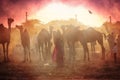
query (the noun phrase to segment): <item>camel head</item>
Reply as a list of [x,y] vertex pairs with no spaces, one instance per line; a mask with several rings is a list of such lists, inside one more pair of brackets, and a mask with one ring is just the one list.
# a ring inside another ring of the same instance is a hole
[[2,24],[0,24],[0,28],[3,28],[5,26]]
[[21,31],[23,31],[23,26],[21,25],[16,25],[16,29],[17,28]]
[[0,31],[3,31],[5,28],[3,24],[0,24]]
[[12,18],[8,18],[8,22],[9,26],[13,21],[14,23],[14,19]]

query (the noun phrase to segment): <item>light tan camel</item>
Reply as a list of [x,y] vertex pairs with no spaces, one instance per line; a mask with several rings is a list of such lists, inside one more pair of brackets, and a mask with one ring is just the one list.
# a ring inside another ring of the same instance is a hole
[[[3,26],[5,25],[1,24],[0,25],[0,43],[2,44],[3,48],[4,58],[4,62],[8,62],[9,61],[8,54],[9,51],[8,51],[10,40],[11,27],[11,23],[14,22],[14,19],[10,18],[8,18],[8,29]],[[6,46],[6,47],[5,48],[5,46]]]
[[17,28],[20,30],[21,42],[22,45],[24,50],[24,61],[22,62],[27,62],[27,61],[31,62],[31,58],[30,49],[30,37],[28,32],[27,29],[24,30],[22,25],[16,25],[16,29]]

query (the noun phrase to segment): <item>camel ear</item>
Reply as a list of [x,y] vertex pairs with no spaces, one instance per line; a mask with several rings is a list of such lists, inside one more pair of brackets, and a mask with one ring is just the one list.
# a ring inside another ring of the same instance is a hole
[[16,28],[18,28],[18,25],[16,25]]
[[5,26],[2,24],[0,24],[0,27],[3,28]]
[[0,24],[0,26],[3,26],[3,24]]

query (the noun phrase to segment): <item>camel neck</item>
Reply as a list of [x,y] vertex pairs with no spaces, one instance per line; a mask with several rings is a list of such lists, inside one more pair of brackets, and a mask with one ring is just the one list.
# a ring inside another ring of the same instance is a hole
[[12,24],[8,23],[8,28],[11,32],[11,25]]
[[50,29],[50,37],[52,37],[52,31]]

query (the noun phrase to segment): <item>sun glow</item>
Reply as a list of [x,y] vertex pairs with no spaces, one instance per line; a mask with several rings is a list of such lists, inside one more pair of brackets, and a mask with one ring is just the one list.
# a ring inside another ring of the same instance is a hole
[[32,16],[32,18],[36,18],[41,20],[42,22],[46,23],[52,20],[67,20],[71,18],[75,18],[75,15],[77,15],[77,20],[82,23],[86,25],[88,25],[92,27],[99,27],[104,21],[104,19],[96,14],[92,13],[91,15],[88,11],[89,10],[84,7],[80,6],[76,7],[68,6],[64,4],[60,3],[52,3],[43,8],[39,10],[36,14]]

